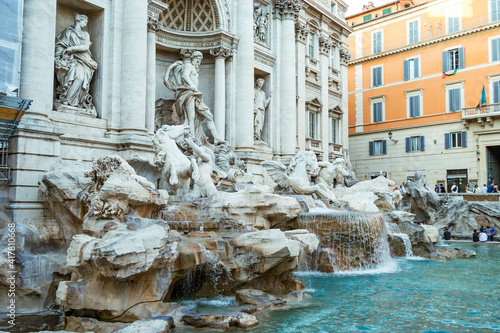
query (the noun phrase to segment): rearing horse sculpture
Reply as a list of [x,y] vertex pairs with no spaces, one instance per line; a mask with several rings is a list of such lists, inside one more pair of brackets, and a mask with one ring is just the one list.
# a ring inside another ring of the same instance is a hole
[[302,194],[311,194],[316,193],[318,196],[323,197],[331,201],[335,201],[335,195],[329,190],[325,184],[319,184],[311,185],[309,178],[309,175],[316,176],[320,170],[316,156],[313,151],[301,151],[292,158],[287,169],[282,163],[274,161],[265,161],[261,163],[275,182],[282,188],[286,190],[291,190],[295,193]]
[[183,154],[177,145],[176,140],[184,136],[184,133],[189,130],[189,125],[177,125],[173,126],[165,125],[158,130],[153,138],[154,149],[156,153],[155,164],[160,168],[162,177],[166,181],[168,189],[176,189],[178,194],[184,194],[189,191],[191,179],[197,181],[199,177],[198,167],[195,158],[190,159]]

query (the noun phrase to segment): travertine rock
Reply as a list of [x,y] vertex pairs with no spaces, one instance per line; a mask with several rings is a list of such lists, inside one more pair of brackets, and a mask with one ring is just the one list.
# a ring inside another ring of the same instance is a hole
[[255,316],[246,313],[240,312],[230,313],[232,314],[220,315],[209,315],[194,313],[183,316],[182,321],[186,324],[190,326],[201,327],[207,327],[211,328],[227,330],[231,327],[250,328],[256,327],[259,323],[255,317]]
[[389,211],[394,210],[394,200],[390,186],[394,186],[394,182],[382,176],[376,178],[371,180],[356,183],[356,184],[346,188],[336,188],[334,192],[340,202],[345,202],[349,209],[355,211],[375,212],[382,211]]
[[139,320],[132,323],[122,328],[113,331],[113,333],[166,333],[170,332],[169,325],[167,321],[159,319],[152,319],[150,320]]
[[255,305],[259,310],[270,307],[279,307],[287,305],[286,301],[279,297],[265,293],[259,290],[253,289],[243,289],[236,292],[236,301],[240,303]]

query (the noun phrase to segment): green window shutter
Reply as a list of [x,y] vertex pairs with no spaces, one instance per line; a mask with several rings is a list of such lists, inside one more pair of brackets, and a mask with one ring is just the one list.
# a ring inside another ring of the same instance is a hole
[[466,148],[467,146],[467,133],[466,131],[462,131],[461,134],[461,147],[462,147]]
[[424,151],[425,151],[425,137],[423,136],[421,136],[419,137],[420,141],[420,147],[421,149],[419,150]]
[[449,67],[448,62],[448,51],[444,51],[442,54],[442,66],[443,72],[445,72],[447,71]]
[[492,51],[492,61],[499,61],[500,59],[500,38],[496,38],[498,39],[494,39],[493,38],[491,47]]
[[493,103],[500,103],[500,81],[497,81],[493,83]]
[[410,152],[411,150],[411,139],[410,137],[406,137],[405,140],[405,150],[406,152]]
[[461,69],[465,68],[464,50],[464,49],[465,48],[461,47],[459,49],[458,47],[459,59],[459,69]]
[[363,22],[364,22],[368,21],[372,19],[372,14],[367,14],[369,15],[365,15],[363,18]]
[[416,78],[420,77],[419,63],[418,58],[416,58],[413,60],[414,64],[414,77]]
[[374,155],[374,143],[373,141],[369,141],[369,154],[370,156]]
[[404,63],[404,80],[409,80],[409,67],[410,65],[408,60],[405,60]]
[[382,154],[387,154],[387,142],[386,140],[382,140]]
[[383,10],[383,15],[386,15],[391,13],[392,9],[393,8],[387,8]]
[[493,21],[495,21],[500,20],[500,0],[491,0],[492,22]]
[[451,146],[451,133],[445,133],[445,149],[449,149]]

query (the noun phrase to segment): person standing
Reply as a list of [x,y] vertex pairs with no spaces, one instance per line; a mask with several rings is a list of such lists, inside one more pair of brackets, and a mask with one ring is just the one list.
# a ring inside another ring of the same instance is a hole
[[482,193],[487,193],[487,188],[486,184],[484,184],[482,189]]
[[486,234],[488,238],[488,241],[493,241],[494,233],[495,235],[496,231],[493,227],[492,228],[489,224],[486,229]]
[[478,234],[477,230],[474,230],[473,234],[472,235],[473,242],[479,242],[479,232]]
[[493,191],[494,185],[493,180],[490,185],[487,186],[487,193],[493,193]]
[[436,193],[439,193],[440,189],[438,184],[436,184],[435,187],[435,189],[434,189]]
[[444,239],[446,240],[450,240],[451,238],[451,234],[448,230],[447,228],[443,229],[445,230],[443,236]]
[[440,193],[446,193],[446,190],[443,184],[441,184],[440,187]]
[[472,193],[472,190],[470,189],[470,185],[468,182],[465,189],[466,194],[467,193]]
[[451,188],[451,192],[454,193],[458,193],[458,185],[457,187],[456,182],[454,182]]
[[477,184],[476,184],[473,190],[473,193],[479,193],[483,192],[481,190],[481,188],[479,188]]

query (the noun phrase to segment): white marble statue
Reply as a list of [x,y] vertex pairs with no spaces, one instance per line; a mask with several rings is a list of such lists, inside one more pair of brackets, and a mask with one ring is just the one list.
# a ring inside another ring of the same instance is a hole
[[199,177],[198,166],[194,158],[188,158],[178,147],[176,140],[184,136],[185,132],[189,132],[189,125],[173,125],[175,126],[164,125],[156,132],[153,138],[153,144],[156,154],[155,163],[161,170],[161,176],[167,183],[168,189],[177,190],[177,194],[184,194],[188,192],[190,188],[191,179],[198,181]]
[[90,113],[95,113],[95,108],[92,102],[92,97],[89,91],[91,82],[94,72],[97,68],[97,64],[92,57],[90,50],[91,43],[89,33],[82,30],[88,23],[88,17],[80,14],[75,14],[73,25],[65,29],[56,37],[55,52],[55,68],[56,76],[58,81],[56,102],[66,105],[79,108],[84,108]]
[[269,13],[265,13],[264,8],[257,5],[257,6],[254,7],[254,36],[255,40],[265,43],[267,42],[267,36],[268,22],[270,14]]
[[266,80],[260,78],[256,80],[256,85],[254,91],[254,140],[261,140],[261,134],[263,129],[265,118],[265,111],[269,104],[272,96],[272,91],[267,99],[266,98],[265,93],[262,88]]
[[164,78],[164,83],[167,88],[175,92],[176,101],[173,107],[173,111],[183,124],[188,124],[192,135],[201,141],[205,142],[205,135],[201,123],[203,120],[207,120],[207,127],[214,139],[214,145],[225,141],[220,139],[217,132],[212,113],[203,101],[202,94],[198,89],[199,73],[199,67],[203,57],[202,53],[198,51],[194,51],[191,55],[186,55],[183,61],[177,61],[168,68]]
[[215,164],[214,163],[215,157],[212,151],[208,147],[204,146],[200,146],[193,142],[190,136],[189,131],[185,131],[185,141],[189,146],[192,150],[195,156],[197,157],[199,176],[198,178],[194,180],[194,184],[193,189],[190,195],[194,197],[209,197],[215,194],[217,191],[212,178],[212,173],[213,173]]
[[327,161],[317,162],[321,169],[316,179],[316,184],[322,183],[326,185],[329,189],[333,190],[335,186],[335,180],[337,184],[337,186],[344,187],[344,178],[349,176],[349,172],[345,165],[345,160],[342,158],[338,158],[332,163]]
[[313,151],[301,151],[292,158],[287,169],[282,163],[274,161],[265,161],[261,163],[275,182],[282,188],[286,190],[290,189],[294,192],[300,194],[315,194],[331,201],[335,201],[335,195],[330,191],[326,185],[321,183],[312,185],[308,176],[317,176],[320,170],[316,156]]

